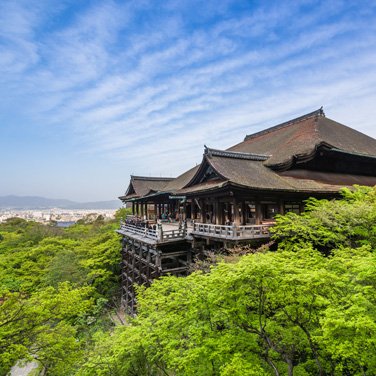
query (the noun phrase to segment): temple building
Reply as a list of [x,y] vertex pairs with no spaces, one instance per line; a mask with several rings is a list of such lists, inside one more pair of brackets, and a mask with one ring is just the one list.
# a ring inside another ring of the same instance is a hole
[[201,163],[174,179],[132,176],[126,193],[120,198],[124,203],[132,203],[132,215],[123,221],[118,232],[123,235],[123,295],[125,304],[133,313],[135,305],[133,284],[149,284],[151,280],[165,274],[184,275],[188,273],[192,255],[210,248],[228,247],[234,244],[265,241],[269,239],[269,228],[273,225],[276,214],[283,214],[292,211],[300,214],[304,209],[304,202],[308,197],[325,198],[336,198],[341,188],[354,185],[376,186],[376,140],[326,117],[321,109],[245,137],[243,141],[223,151],[205,146]]

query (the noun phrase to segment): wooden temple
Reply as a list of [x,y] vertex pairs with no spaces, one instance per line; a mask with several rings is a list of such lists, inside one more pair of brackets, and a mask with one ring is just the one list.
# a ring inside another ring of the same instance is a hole
[[227,247],[237,243],[264,241],[269,239],[269,228],[273,225],[276,214],[283,214],[292,211],[300,214],[304,209],[304,202],[308,197],[327,198],[337,197],[342,187],[356,185],[376,186],[376,140],[368,136],[326,117],[321,109],[245,137],[243,141],[225,150],[221,150],[205,147],[201,163],[174,179],[132,176],[127,191],[120,199],[125,203],[132,203],[132,215],[123,221],[118,232],[123,235],[123,301],[132,313],[135,309],[134,284],[149,284],[153,279],[165,274],[187,275],[193,255],[207,248]]

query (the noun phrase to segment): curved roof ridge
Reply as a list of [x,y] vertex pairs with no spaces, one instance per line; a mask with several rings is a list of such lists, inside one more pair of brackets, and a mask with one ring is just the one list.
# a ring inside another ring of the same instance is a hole
[[318,116],[326,117],[322,106],[320,109],[314,111],[296,118],[287,121],[266,129],[246,136],[244,139],[244,141],[261,136],[262,135],[270,133],[274,131],[278,130],[305,120],[314,117],[320,117]]
[[348,151],[341,149],[333,147],[332,149],[331,147],[331,151],[334,151],[340,153],[346,154],[350,154],[355,156],[371,158],[372,159],[376,159],[376,155],[371,155],[366,153],[356,152]]
[[267,160],[270,156],[271,155],[259,154],[244,152],[239,152],[224,150],[215,149],[209,148],[205,145],[205,149],[204,154],[209,156],[217,156],[221,157],[230,158],[244,159],[258,161],[263,161]]
[[139,176],[131,175],[131,179],[134,180],[152,181],[170,181],[174,179],[173,177],[157,177]]

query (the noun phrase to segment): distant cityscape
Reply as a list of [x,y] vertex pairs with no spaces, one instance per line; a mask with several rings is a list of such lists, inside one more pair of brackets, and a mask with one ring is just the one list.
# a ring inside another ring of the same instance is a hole
[[10,218],[20,218],[46,224],[53,222],[62,223],[74,223],[81,219],[88,218],[94,220],[101,215],[106,220],[113,219],[116,210],[112,209],[89,210],[89,209],[82,210],[82,209],[71,210],[57,208],[36,210],[30,210],[0,209],[0,224]]

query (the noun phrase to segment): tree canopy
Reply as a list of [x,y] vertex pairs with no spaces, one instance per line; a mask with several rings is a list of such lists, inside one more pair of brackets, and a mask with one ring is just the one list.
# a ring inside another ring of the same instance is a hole
[[88,224],[79,224],[66,229],[49,226],[14,218],[0,225],[0,375],[6,375],[9,369],[18,359],[36,358],[50,375],[70,375],[81,358],[92,328],[98,325],[102,328],[103,308],[119,295],[119,276],[120,246],[119,237],[114,231],[117,226],[117,222],[107,223],[101,221]]
[[300,215],[290,213],[279,217],[273,230],[274,252],[265,246],[249,254],[228,258],[203,270],[197,270],[187,277],[166,276],[154,281],[150,287],[138,286],[137,291],[138,315],[127,318],[125,325],[113,325],[110,303],[120,292],[119,278],[120,242],[115,230],[118,224],[99,221],[79,224],[64,230],[17,220],[0,225],[0,375],[5,375],[17,359],[37,358],[49,375],[102,376],[242,375],[273,375],[370,376],[376,374],[376,188],[357,187],[342,191],[343,198],[331,201],[308,199],[306,211]]
[[359,187],[353,191],[343,190],[343,200],[330,201],[310,199],[307,203],[307,211],[300,216],[291,214],[279,217],[274,232],[278,247],[276,252],[264,250],[213,266],[209,273],[196,272],[185,278],[169,276],[157,280],[148,288],[138,287],[138,314],[129,325],[117,328],[114,332],[101,334],[90,354],[89,359],[80,369],[78,375],[288,375],[376,375],[376,300],[374,292],[376,287],[375,218],[375,189]]
[[271,229],[274,235],[274,239],[278,242],[279,249],[298,249],[303,246],[310,245],[318,250],[328,254],[333,250],[342,247],[357,247],[363,245],[369,245],[372,249],[376,249],[376,187],[368,187],[357,186],[351,190],[347,188],[342,190],[342,200],[319,200],[312,198],[306,201],[305,212],[299,215],[291,212],[283,216],[277,216],[276,221],[278,224]]

